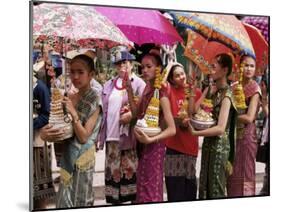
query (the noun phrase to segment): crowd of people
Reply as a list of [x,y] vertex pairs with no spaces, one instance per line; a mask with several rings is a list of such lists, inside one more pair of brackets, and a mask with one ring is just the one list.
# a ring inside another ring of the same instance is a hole
[[[72,87],[62,102],[71,117],[74,135],[64,141],[60,148],[55,150],[60,169],[60,181],[58,193],[54,189],[51,168],[50,143],[64,133],[61,129],[52,127],[48,122],[50,111],[50,90],[61,73],[47,55],[41,59],[43,66],[34,73],[33,99],[37,115],[33,120],[34,135],[33,162],[34,175],[33,182],[34,209],[46,208],[46,199],[55,198],[57,208],[85,207],[94,205],[94,190],[92,185],[95,166],[95,152],[105,148],[105,197],[107,204],[121,204],[125,202],[140,203],[163,202],[164,182],[167,190],[167,198],[170,202],[200,199],[252,196],[256,194],[255,167],[257,150],[260,142],[268,146],[268,90],[266,82],[262,81],[260,86],[255,80],[255,59],[246,55],[241,57],[240,64],[243,68],[243,86],[247,108],[242,112],[236,108],[233,93],[233,86],[229,79],[233,65],[232,57],[227,54],[219,54],[214,57],[209,78],[210,83],[203,89],[197,79],[189,75],[182,64],[171,60],[165,68],[159,51],[153,49],[141,57],[141,76],[133,72],[133,63],[136,59],[132,53],[124,49],[120,51],[120,56],[113,61],[117,75],[101,86],[95,79],[97,72],[93,57],[85,53],[76,56],[69,61],[69,71]],[[161,133],[150,137],[141,130],[135,127],[136,121],[143,118],[156,88],[159,72],[167,71],[167,79],[159,88],[160,113],[159,118]],[[197,112],[206,95],[212,100],[214,106],[212,115],[216,122],[215,126],[202,130],[196,130],[189,119]],[[264,113],[264,121],[261,137],[257,136],[256,118],[258,113]],[[202,149],[201,170],[195,170],[199,149],[198,136],[204,137]],[[188,101],[187,107],[188,117],[181,118],[177,117],[184,101]],[[268,157],[267,160],[265,181],[261,194],[268,195]],[[196,171],[200,171],[199,186],[196,177]],[[187,83],[190,92],[187,100],[186,91]]]

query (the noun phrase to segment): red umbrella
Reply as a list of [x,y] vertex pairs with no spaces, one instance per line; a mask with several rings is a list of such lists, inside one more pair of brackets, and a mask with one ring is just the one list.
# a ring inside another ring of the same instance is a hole
[[[220,53],[225,53],[233,55],[233,51],[229,48],[222,44],[218,42],[208,42],[204,37],[197,33],[191,30],[188,30],[188,41],[184,52],[185,56],[192,60],[193,62],[197,64],[201,71],[206,74],[210,71],[211,60],[216,55]],[[260,75],[263,74],[268,64],[268,44],[263,37],[260,32],[256,27],[243,23],[248,34],[250,38],[255,52],[256,58],[256,75]],[[239,62],[239,56],[236,56],[235,61],[234,72],[237,71],[237,65]]]
[[198,33],[195,32],[191,30],[188,30],[188,41],[186,46],[185,49],[184,55],[193,61],[199,67],[202,72],[206,74],[210,73],[212,60],[217,54],[224,53],[229,54],[233,57],[234,63],[234,64],[233,68],[236,69],[235,64],[239,61],[238,58],[234,59],[233,52],[233,50],[224,45],[220,43],[215,41],[211,42],[207,40],[202,36]]
[[269,39],[269,17],[263,16],[247,16],[243,18],[242,21],[251,25],[254,26],[259,29],[266,40],[268,43]]
[[247,31],[250,38],[255,52],[256,58],[256,75],[262,75],[266,69],[268,64],[268,59],[269,47],[267,42],[261,33],[259,29],[249,24],[245,23],[243,23],[244,26]]
[[125,34],[128,39],[140,45],[145,43],[166,44],[171,45],[177,42],[181,42],[182,39],[176,30],[173,26],[159,11],[155,10],[138,9],[126,8],[104,7],[95,7],[96,10],[105,16],[109,19],[120,28],[121,31]]

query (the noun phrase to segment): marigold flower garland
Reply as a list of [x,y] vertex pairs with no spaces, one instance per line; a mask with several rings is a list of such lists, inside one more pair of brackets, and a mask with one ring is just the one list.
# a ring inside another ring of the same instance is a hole
[[[209,86],[209,89],[207,94],[200,106],[200,107],[197,112],[194,116],[195,119],[201,121],[213,121],[213,115],[212,113],[214,105],[213,104],[213,100],[211,98],[211,90],[210,92],[211,87]],[[212,84],[212,81],[210,81],[210,85]],[[212,80],[211,78],[210,80]]]
[[237,86],[236,85],[233,91],[235,104],[237,108],[238,109],[243,110],[247,108],[245,101],[245,95],[243,89],[242,82],[243,78],[244,64],[242,63],[240,67],[240,73],[239,82]]

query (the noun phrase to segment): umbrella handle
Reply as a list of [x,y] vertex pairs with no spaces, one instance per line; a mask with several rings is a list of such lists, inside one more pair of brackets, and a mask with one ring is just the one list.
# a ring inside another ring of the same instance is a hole
[[[67,61],[66,59],[64,60],[65,76],[65,87],[64,85],[65,89],[64,96],[68,97],[68,92],[70,88],[70,85],[68,85],[68,74],[66,68],[67,70]],[[63,106],[64,120],[66,123],[70,123],[72,121],[72,117],[68,111],[67,110],[66,106],[64,104]],[[62,53],[60,54],[64,55],[65,54],[65,59],[66,57],[67,57],[66,52],[66,46],[65,42],[66,42],[64,38],[62,38]]]
[[[68,111],[67,110],[65,105],[63,103],[63,108],[64,118],[64,122],[69,123],[72,121],[72,117]],[[67,96],[67,94],[65,91],[64,96]]]

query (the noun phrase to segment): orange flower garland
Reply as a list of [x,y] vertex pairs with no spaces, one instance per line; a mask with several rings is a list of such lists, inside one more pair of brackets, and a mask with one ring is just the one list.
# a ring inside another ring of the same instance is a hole
[[235,87],[233,91],[235,104],[237,108],[238,109],[242,109],[242,110],[247,108],[245,101],[245,95],[243,89],[242,83],[243,77],[244,64],[242,63],[240,67],[240,76],[238,85],[236,86]]

